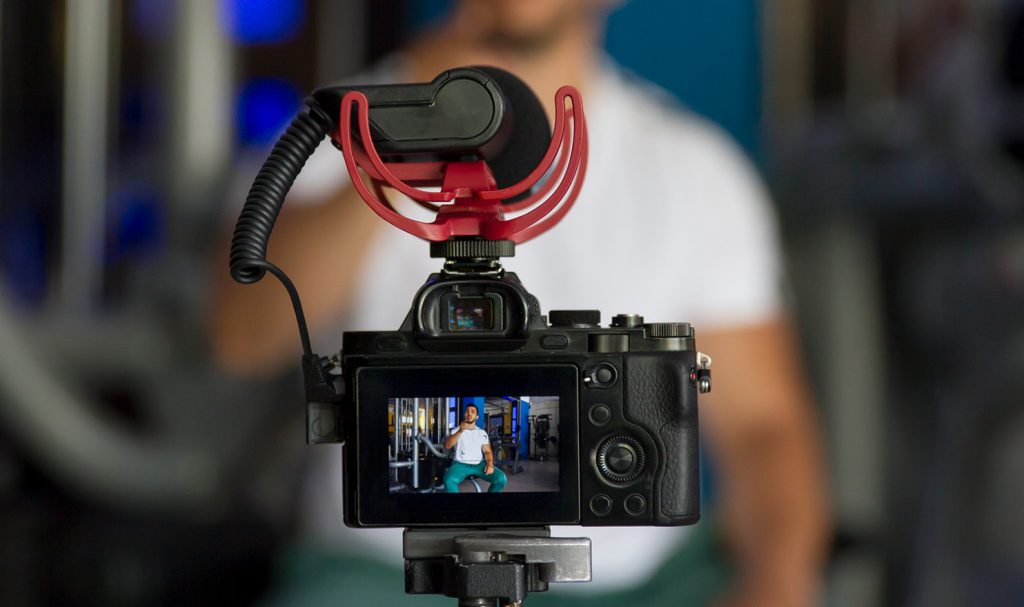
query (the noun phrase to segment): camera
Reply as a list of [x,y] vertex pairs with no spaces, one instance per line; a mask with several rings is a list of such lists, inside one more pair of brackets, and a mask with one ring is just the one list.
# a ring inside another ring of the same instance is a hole
[[[337,416],[331,407],[313,401],[308,408],[308,442],[344,441],[345,523],[351,527],[485,525],[687,525],[699,520],[698,431],[697,395],[708,374],[695,348],[693,327],[686,323],[645,323],[639,315],[619,314],[605,327],[595,310],[551,311],[547,317],[513,272],[495,272],[493,276],[458,272],[432,274],[414,298],[410,312],[397,331],[345,332],[341,354],[332,367],[349,390],[340,406],[352,423],[334,432]],[[452,492],[451,476],[460,456],[449,439],[458,430],[470,408],[501,474],[499,491],[480,474],[480,450],[473,454],[477,473]],[[529,454],[540,450],[537,418],[558,431],[553,450],[545,444],[543,461]]]
[[[688,525],[700,519],[697,393],[710,391],[710,359],[696,350],[693,327],[683,322],[646,323],[638,314],[618,314],[605,326],[597,310],[542,311],[539,302],[499,260],[514,255],[515,246],[553,227],[572,206],[584,178],[588,143],[581,97],[568,85],[557,91],[553,129],[535,95],[513,75],[495,68],[475,67],[448,70],[428,84],[319,88],[280,140],[255,180],[233,235],[231,275],[241,283],[257,282],[269,271],[284,284],[292,300],[303,346],[308,443],[344,443],[344,521],[351,527],[482,528],[563,525]],[[445,259],[442,270],[426,279],[398,330],[345,332],[339,354],[325,358],[312,352],[298,293],[285,274],[266,259],[267,240],[291,183],[321,140],[328,135],[341,151],[356,191],[378,215],[403,230],[430,242],[432,257]],[[382,193],[386,185],[438,214],[433,222],[417,222],[399,214]],[[534,537],[532,546],[547,555],[546,541]],[[427,537],[429,555],[440,549]]]

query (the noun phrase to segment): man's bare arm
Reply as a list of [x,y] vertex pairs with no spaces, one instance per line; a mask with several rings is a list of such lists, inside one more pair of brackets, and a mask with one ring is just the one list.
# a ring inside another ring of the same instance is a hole
[[[350,301],[364,253],[381,222],[364,204],[351,187],[346,187],[331,199],[320,204],[291,207],[286,203],[274,229],[268,249],[268,259],[287,273],[299,291],[310,331],[314,333],[338,315]],[[234,282],[226,271],[230,238],[226,238],[212,260],[215,270],[213,301],[208,322],[214,356],[224,369],[237,374],[273,373],[297,361],[300,353],[297,329],[290,301],[283,287],[270,275],[255,285],[241,285]]]
[[713,357],[713,392],[701,401],[700,414],[721,483],[721,507],[727,538],[739,570],[739,586],[724,604],[733,607],[757,605],[761,607],[800,607],[814,605],[819,589],[830,524],[825,476],[825,459],[816,416],[797,354],[794,332],[788,322],[781,320],[742,328],[698,334],[699,348]]
[[483,455],[486,462],[485,474],[490,474],[494,470],[493,461],[493,455],[491,447],[489,444],[483,444],[482,449]]

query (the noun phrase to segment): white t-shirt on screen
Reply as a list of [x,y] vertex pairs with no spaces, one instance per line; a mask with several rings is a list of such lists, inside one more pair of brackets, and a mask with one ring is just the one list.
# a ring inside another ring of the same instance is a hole
[[[489,444],[489,438],[486,432],[478,426],[468,430],[463,430],[456,443],[455,461],[461,463],[472,465],[479,464],[483,458],[483,446]],[[458,430],[456,427],[451,434]]]
[[[781,311],[780,256],[774,217],[762,181],[737,146],[715,126],[679,107],[663,92],[649,84],[634,82],[608,61],[583,95],[590,141],[588,170],[579,200],[559,225],[532,241],[517,246],[516,256],[502,261],[540,301],[543,314],[552,309],[600,309],[605,325],[615,313],[641,313],[647,322],[691,321],[699,344],[702,330],[757,323],[773,318]],[[442,261],[428,257],[428,244],[395,228],[380,231],[362,268],[339,267],[339,271],[359,271],[358,300],[336,333],[316,336],[314,348],[324,353],[338,348],[342,330],[393,330],[401,324],[419,287],[430,273],[439,271]],[[685,537],[689,528],[555,527],[553,536],[590,536],[593,541],[593,583],[564,585],[566,590],[586,591],[637,582],[651,574]],[[340,450],[331,445],[314,447],[319,468],[307,499],[310,535],[336,539],[340,547],[369,554],[401,566],[402,529],[351,530],[342,523],[342,470]],[[293,188],[293,198],[324,199],[348,180],[340,153],[326,142],[309,162]],[[623,546],[642,546],[644,550],[622,550]],[[430,216],[411,214],[422,221]]]

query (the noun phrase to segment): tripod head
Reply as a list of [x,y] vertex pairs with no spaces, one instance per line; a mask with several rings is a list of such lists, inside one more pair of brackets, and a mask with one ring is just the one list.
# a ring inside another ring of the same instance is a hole
[[508,528],[492,531],[484,529],[406,529],[403,535],[403,553],[406,563],[405,576],[407,594],[441,594],[459,599],[459,607],[520,607],[529,592],[546,591],[551,582],[585,582],[591,580],[591,541],[587,538],[552,538],[547,527],[534,528]]

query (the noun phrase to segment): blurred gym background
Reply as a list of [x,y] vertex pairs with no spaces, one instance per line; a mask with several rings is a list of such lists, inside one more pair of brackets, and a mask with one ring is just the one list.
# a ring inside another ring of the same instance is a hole
[[[213,247],[243,185],[234,166],[264,153],[313,86],[346,77],[391,50],[446,9],[442,0],[73,0],[46,2],[0,2],[0,590],[0,604],[146,605],[253,602],[266,588],[273,559],[291,530],[304,445],[297,377],[269,378],[259,386],[219,376],[209,367],[201,316]],[[794,299],[812,377],[827,429],[838,529],[828,577],[829,605],[1019,605],[1024,599],[1024,239],[1024,4],[1016,0],[633,0],[612,15],[606,47],[625,66],[665,87],[691,108],[722,124],[758,160],[774,192],[786,243]]]

